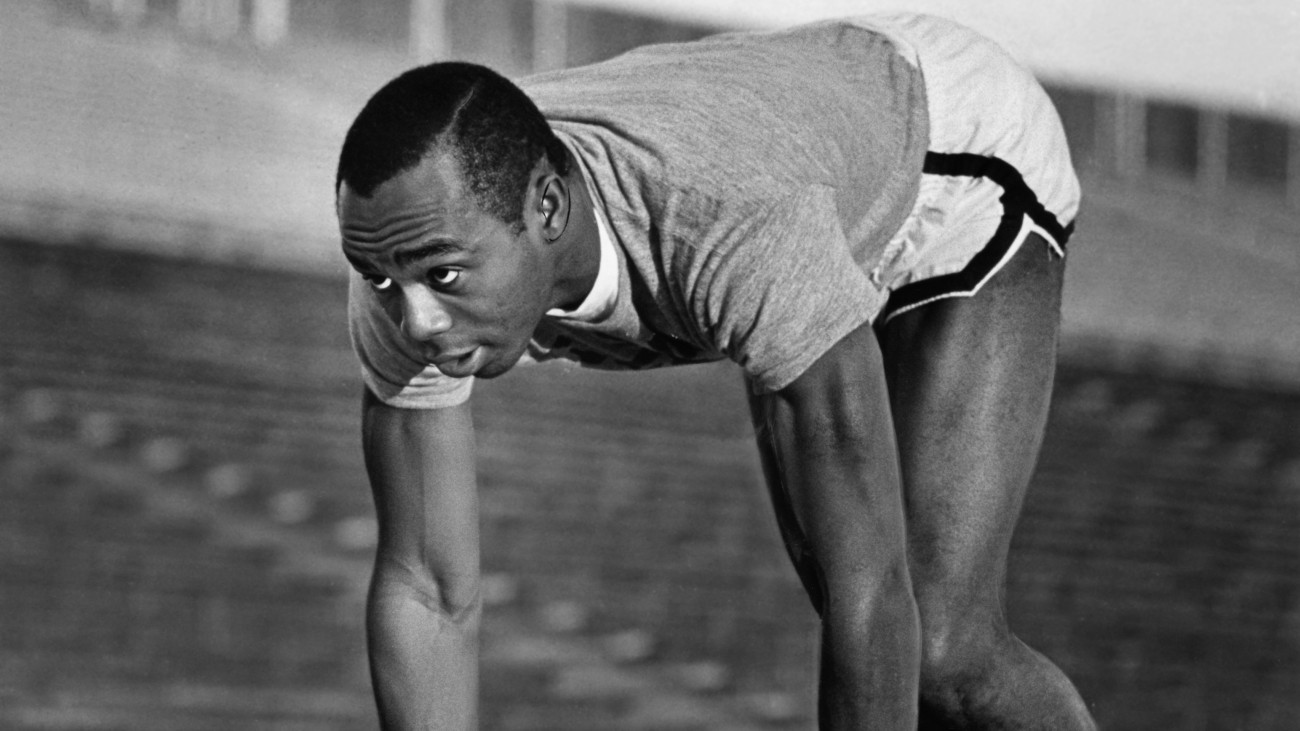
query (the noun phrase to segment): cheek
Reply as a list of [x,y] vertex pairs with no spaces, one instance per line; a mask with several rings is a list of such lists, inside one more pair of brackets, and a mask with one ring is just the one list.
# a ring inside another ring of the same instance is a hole
[[509,301],[500,309],[502,326],[519,336],[531,336],[532,331],[538,324],[545,311],[544,302],[538,298],[533,290],[519,288],[508,294]]
[[518,327],[534,328],[549,307],[550,287],[540,262],[530,260],[522,257],[521,266],[517,269],[505,296],[509,301],[509,305],[502,310],[509,311],[509,318]]
[[402,320],[402,309],[400,300],[397,296],[387,295],[380,295],[379,298],[380,305],[388,319],[396,325],[400,327]]
[[494,261],[494,266],[484,268],[485,293],[490,292],[485,299],[491,303],[481,313],[482,321],[508,341],[526,340],[531,335],[548,308],[551,291],[546,263],[529,251],[526,242],[517,241],[510,244],[520,248]]

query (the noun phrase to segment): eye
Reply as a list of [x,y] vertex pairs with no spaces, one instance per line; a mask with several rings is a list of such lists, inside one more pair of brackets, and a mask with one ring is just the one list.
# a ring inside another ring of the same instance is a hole
[[461,273],[461,270],[445,267],[435,267],[429,271],[428,276],[429,281],[436,286],[443,287],[449,286],[457,281]]
[[392,288],[393,282],[391,278],[374,275],[365,275],[366,280],[375,290],[383,292]]

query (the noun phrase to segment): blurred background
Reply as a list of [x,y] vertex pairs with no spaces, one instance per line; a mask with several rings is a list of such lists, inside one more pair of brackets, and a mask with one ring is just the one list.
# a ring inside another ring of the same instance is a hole
[[[344,274],[332,213],[334,159],[350,119],[379,84],[415,63],[452,57],[480,61],[513,75],[600,60],[639,45],[900,6],[954,16],[1000,41],[1038,73],[1059,106],[1085,186],[1085,207],[1072,245],[1061,362],[1047,442],[1015,543],[1008,597],[1014,627],[1068,670],[1105,729],[1294,729],[1300,716],[1300,55],[1300,11],[1288,0],[1195,4],[1177,0],[1038,2],[679,0],[2,0],[0,7],[0,721],[0,729],[376,729],[363,650],[362,608],[376,529],[358,443],[359,376],[346,340]],[[547,365],[477,386],[485,574],[483,729],[813,729],[814,617],[780,549],[756,463],[738,375],[722,365],[625,376]]]

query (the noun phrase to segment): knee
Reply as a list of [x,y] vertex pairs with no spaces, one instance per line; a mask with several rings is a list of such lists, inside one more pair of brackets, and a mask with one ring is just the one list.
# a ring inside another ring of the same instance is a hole
[[939,621],[923,612],[922,627],[920,688],[922,704],[954,710],[979,694],[979,690],[987,686],[999,662],[1000,656],[1015,642],[1004,622],[968,615],[949,621]]
[[995,582],[978,582],[947,580],[933,572],[922,572],[922,578],[916,582],[915,591],[921,622],[921,664],[922,676],[945,682],[958,678],[979,674],[982,667],[1010,640],[1011,634],[1005,618],[1001,594]]
[[919,729],[996,728],[1096,729],[1085,705],[1065,675],[1047,659],[1027,646],[1011,633],[1002,621],[978,626],[967,625],[959,629],[946,628],[946,633],[923,629],[922,666],[919,687]]
[[988,684],[988,669],[990,665],[987,655],[975,646],[954,643],[949,639],[941,640],[923,635],[921,671],[918,685],[919,697],[919,729],[967,728],[983,703],[981,699]]

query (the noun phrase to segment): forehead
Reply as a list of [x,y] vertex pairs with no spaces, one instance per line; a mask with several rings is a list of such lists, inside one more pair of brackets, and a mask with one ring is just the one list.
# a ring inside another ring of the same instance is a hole
[[352,253],[375,255],[432,235],[456,237],[465,236],[486,216],[472,200],[456,162],[449,154],[441,153],[424,158],[417,166],[398,175],[377,187],[370,197],[360,196],[345,183],[340,188],[338,202],[339,225],[345,249]]

